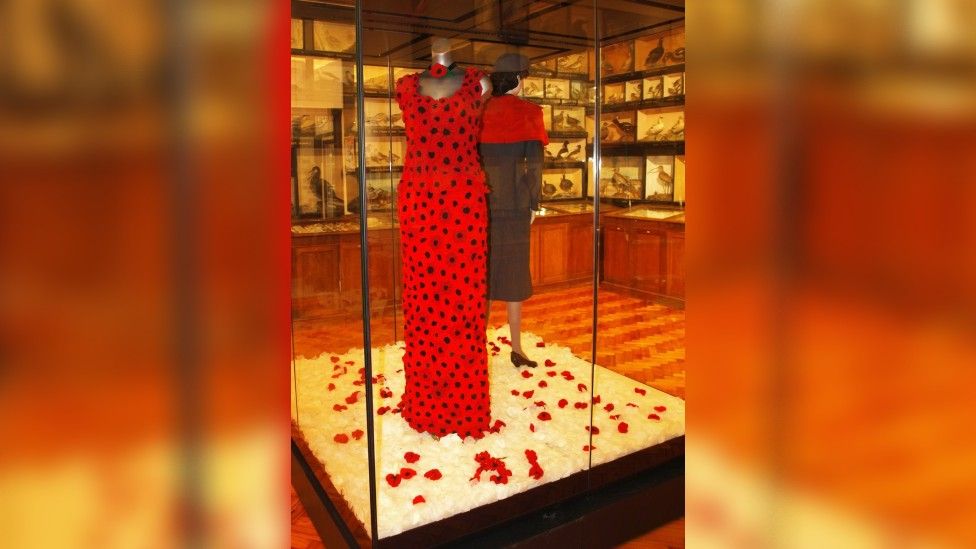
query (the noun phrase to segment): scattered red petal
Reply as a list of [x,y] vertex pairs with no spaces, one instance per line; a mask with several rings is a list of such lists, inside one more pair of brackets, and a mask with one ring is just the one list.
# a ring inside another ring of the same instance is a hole
[[543,411],[537,416],[539,420],[543,421],[547,421],[551,420],[551,415],[547,412]]
[[426,502],[425,498],[421,495],[417,495],[413,500],[413,504],[415,505]]
[[638,408],[639,406],[633,403],[629,403],[629,401],[626,405],[626,406],[631,407]]
[[334,436],[334,441],[341,444],[345,444],[348,443],[349,439],[348,435],[344,434],[345,433],[341,433]]
[[511,393],[513,396],[517,396],[521,394],[520,393],[518,390],[513,389],[512,388]]
[[592,447],[588,445],[584,445],[583,447],[583,451],[586,452],[591,452],[589,451],[594,450],[597,448],[594,446]]
[[546,381],[544,380],[540,380],[538,384],[539,387],[542,388],[546,388],[548,385]]
[[554,371],[548,371],[547,374],[547,376],[552,377],[554,377],[558,374]]
[[337,356],[331,356],[330,359],[333,363],[338,363],[340,360],[341,359]]
[[437,469],[431,469],[424,474],[425,477],[433,481],[439,480],[442,476],[441,472]]
[[361,386],[364,385],[364,381],[360,380],[357,380],[353,382],[353,385],[357,386]]
[[662,412],[666,411],[666,407],[664,406],[656,406],[655,405],[654,410],[658,412]]
[[349,360],[344,363],[351,366],[355,364],[355,362],[351,360]]
[[356,440],[358,440],[362,438],[365,432],[359,429],[356,429],[351,433],[353,438]]
[[576,379],[575,378],[569,371],[565,371],[561,372],[561,374],[567,381],[572,380]]
[[599,404],[601,401],[601,397],[600,395],[596,395],[592,400],[592,403],[595,404]]
[[382,398],[388,398],[393,397],[393,391],[389,389],[384,387],[383,389],[382,387],[379,393]]
[[401,479],[400,479],[399,475],[387,474],[385,478],[389,484],[393,487],[397,487],[400,483]]
[[584,402],[577,402],[573,404],[576,409],[586,409],[588,406],[588,404]]
[[553,367],[557,364],[555,362],[550,359],[546,359],[544,364],[545,364],[546,367]]
[[389,411],[390,411],[390,407],[386,406],[382,406],[384,407],[380,407],[377,411],[378,415],[383,415]]
[[648,415],[648,419],[659,420],[661,419],[659,415],[654,413],[652,413]]
[[329,383],[327,388],[328,388],[329,391],[333,391],[335,388],[335,384],[331,383]]
[[619,422],[617,428],[620,433],[627,433],[629,427],[627,423],[625,422]]
[[358,369],[357,372],[360,376],[364,376],[365,374],[365,367],[362,367]]
[[613,411],[614,407],[614,405],[613,403],[609,403],[603,408],[608,412],[609,412]]
[[533,396],[534,392],[533,390],[528,390],[530,391],[524,391],[521,395],[525,398],[530,398]]
[[531,478],[538,479],[542,478],[544,472],[538,462],[537,453],[530,449],[526,449],[525,452],[526,457],[530,465],[529,475]]
[[359,391],[355,391],[344,400],[348,404],[353,404],[357,402],[358,400],[358,395]]
[[492,426],[489,430],[494,433],[498,433],[502,427],[506,426],[506,423],[499,419],[496,419],[496,420]]
[[616,420],[620,418],[620,414],[610,415],[609,418],[612,420]]
[[545,343],[542,341],[536,343],[536,347],[542,348],[545,347]]
[[587,390],[587,386],[584,384],[581,383],[577,385],[577,388],[579,392],[584,392]]
[[409,480],[416,476],[416,472],[414,469],[403,467],[400,471],[400,477],[405,480]]
[[527,370],[523,370],[521,375],[522,375],[523,378],[529,378],[533,377],[533,374]]
[[634,389],[635,393],[642,395],[646,395],[646,390],[644,389],[635,387]]
[[541,401],[535,401],[534,404],[539,407],[545,407],[546,405],[546,403],[545,402],[540,400]]
[[409,451],[404,454],[404,458],[407,462],[408,463],[414,463],[419,460],[421,456],[413,452]]
[[569,402],[565,399],[561,399],[558,403],[559,408],[564,408],[568,403]]
[[600,432],[599,428],[595,426],[587,426],[585,427],[587,431],[591,431],[593,435],[598,435]]
[[345,410],[348,409],[347,406],[339,404],[335,404],[333,407],[334,411],[340,412]]
[[531,432],[535,432],[535,428],[533,423],[532,425],[531,422],[529,428]]

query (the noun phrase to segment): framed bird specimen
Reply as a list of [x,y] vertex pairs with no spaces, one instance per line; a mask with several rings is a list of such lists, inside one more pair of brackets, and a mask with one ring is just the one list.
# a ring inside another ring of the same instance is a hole
[[580,168],[561,168],[559,169],[543,169],[542,176],[542,188],[541,199],[544,201],[557,200],[567,200],[583,198],[583,170]]
[[340,60],[327,58],[295,55],[290,57],[291,65],[291,104],[293,108],[341,108],[343,102],[341,76],[342,64]]
[[530,65],[530,74],[544,76],[550,76],[555,74],[556,70],[556,60],[553,58],[535,62]]
[[634,71],[634,46],[633,41],[625,41],[602,48],[601,63],[602,74],[605,76],[628,73]]
[[645,179],[645,199],[655,201],[672,202],[674,198],[674,170],[675,156],[646,156]]
[[554,139],[544,148],[545,162],[583,162],[586,157],[585,143],[583,139]]
[[624,101],[627,102],[634,102],[642,100],[642,80],[633,80],[625,82]]
[[565,55],[557,58],[556,63],[557,73],[564,75],[586,75],[588,72],[588,67],[587,56],[585,52],[578,52]]
[[665,37],[666,33],[659,33],[654,35],[635,39],[635,53],[637,69],[642,70],[654,69],[663,66],[663,61],[666,48],[665,45]]
[[601,142],[607,143],[626,142],[635,142],[636,130],[635,120],[636,114],[632,111],[625,112],[620,112],[604,113],[601,118]]
[[673,201],[683,204],[685,203],[685,159],[684,155],[675,156],[674,177],[674,190]]
[[365,98],[363,104],[366,128],[375,132],[377,131],[394,132],[403,131],[405,127],[401,112],[398,104],[394,101],[378,98]]
[[342,53],[350,53],[355,51],[355,26],[316,20],[313,23],[313,48],[318,51]]
[[664,98],[664,79],[660,76],[644,78],[643,83],[643,100],[656,100]]
[[387,138],[371,139],[366,142],[366,168],[390,169],[402,167],[405,155],[405,138],[395,136]]
[[665,142],[684,141],[684,117],[683,106],[649,109],[642,109],[638,111],[637,131],[638,141]]
[[622,103],[625,101],[625,83],[615,83],[613,84],[605,84],[602,99],[602,103],[605,105],[610,105]]
[[526,77],[523,81],[522,95],[525,97],[540,98],[544,98],[545,86],[545,79],[536,77]]
[[[601,170],[599,182],[600,198],[615,199],[641,200],[644,196],[644,185],[641,171],[644,159],[640,157],[614,157],[606,156],[601,159]],[[594,193],[593,185],[587,187],[587,195],[592,197]],[[596,180],[591,164],[590,182]]]
[[291,18],[291,49],[304,49],[304,23],[302,19]]
[[672,97],[683,96],[685,95],[684,82],[684,73],[671,73],[663,76],[664,82],[663,89],[665,97]]
[[381,93],[388,94],[390,88],[388,68],[383,66],[375,66],[363,65],[363,78],[364,76],[363,87],[365,93]]
[[552,124],[551,131],[556,132],[584,132],[585,107],[572,107],[552,106]]
[[570,81],[565,79],[545,78],[545,98],[550,99],[570,99]]

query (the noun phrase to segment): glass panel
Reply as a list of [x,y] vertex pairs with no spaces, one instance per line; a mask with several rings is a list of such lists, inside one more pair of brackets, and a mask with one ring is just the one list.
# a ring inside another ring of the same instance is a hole
[[595,385],[594,427],[601,435],[594,438],[593,467],[652,447],[684,434],[684,194],[684,38],[682,12],[636,7],[629,13],[618,8],[599,10],[602,48],[598,59],[602,94],[595,117],[599,117],[599,176],[594,162],[590,167],[591,180],[598,181],[587,193],[599,201],[601,234],[600,281],[598,286]]

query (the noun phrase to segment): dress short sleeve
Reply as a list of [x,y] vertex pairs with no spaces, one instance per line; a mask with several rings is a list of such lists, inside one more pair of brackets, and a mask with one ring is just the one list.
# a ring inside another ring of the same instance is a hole
[[404,110],[405,106],[408,102],[411,95],[410,92],[411,79],[417,79],[417,74],[409,74],[401,77],[396,81],[395,88],[395,96],[397,103],[401,110]]

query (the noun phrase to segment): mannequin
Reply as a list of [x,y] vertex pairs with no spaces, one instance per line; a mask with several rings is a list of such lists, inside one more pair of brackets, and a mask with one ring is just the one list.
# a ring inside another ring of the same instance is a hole
[[[448,74],[440,78],[436,78],[430,75],[429,70],[420,74],[420,94],[437,99],[449,97],[455,93],[460,87],[464,77],[464,68],[454,67]],[[439,37],[433,39],[431,45],[431,52],[432,64],[439,64],[449,68],[453,62],[451,54],[451,43],[449,39]],[[490,78],[486,75],[481,79],[482,95],[485,96],[490,92],[491,88]]]

